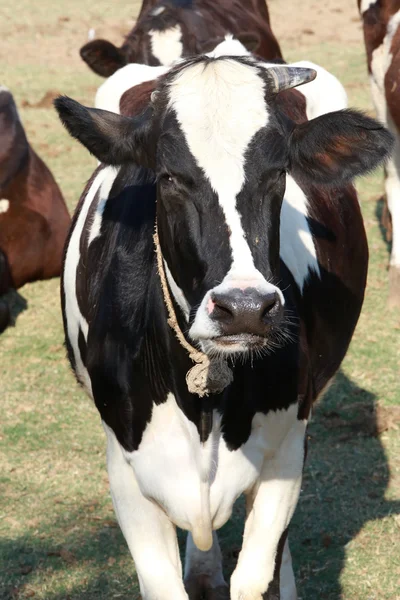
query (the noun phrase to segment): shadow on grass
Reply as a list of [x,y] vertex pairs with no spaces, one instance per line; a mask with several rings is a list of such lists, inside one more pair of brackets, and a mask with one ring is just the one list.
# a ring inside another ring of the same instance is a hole
[[[390,476],[389,465],[378,434],[385,427],[382,413],[377,409],[375,395],[354,385],[343,373],[339,373],[335,383],[317,408],[309,430],[309,448],[302,493],[290,530],[290,537],[299,595],[302,600],[341,600],[343,596],[340,580],[346,557],[346,547],[358,534],[365,524],[400,512],[400,501],[389,501],[384,498]],[[111,598],[139,600],[140,596],[132,562],[121,533],[114,520],[96,520],[96,509],[81,506],[57,523],[49,523],[39,539],[36,533],[20,539],[0,540],[0,557],[4,564],[0,576],[0,596],[2,600],[12,600],[29,597],[29,585],[40,586],[41,578],[45,582],[58,579],[56,588],[51,584],[52,591],[45,595],[46,600],[103,600]],[[243,525],[244,504],[242,500],[235,507],[231,520],[219,533],[228,577],[234,567],[241,544]],[[68,573],[80,568],[79,573],[66,585]],[[182,550],[185,535],[179,534]]]
[[[304,475],[301,497],[292,522],[289,535],[299,596],[300,600],[340,600],[344,597],[340,581],[346,558],[346,547],[357,535],[367,522],[381,519],[390,515],[400,513],[400,501],[389,501],[384,498],[390,475],[388,462],[378,434],[385,428],[385,416],[377,409],[375,396],[351,382],[341,371],[337,376],[334,384],[316,409],[309,431],[308,455]],[[234,512],[232,521],[221,530],[220,538],[224,556],[228,558],[227,575],[231,572],[240,549],[241,538],[238,534],[243,516],[243,503],[240,503]]]
[[[41,592],[46,600],[94,600],[116,598],[139,600],[138,584],[134,576],[134,567],[124,540],[115,519],[98,518],[92,505],[81,505],[74,510],[68,510],[67,515],[54,522],[50,522],[40,531],[34,530],[31,534],[20,537],[0,540],[0,600],[20,600],[36,596]],[[129,558],[128,567],[123,559]]]
[[297,574],[299,597],[305,599],[323,598],[327,600],[341,600],[343,596],[340,580],[346,558],[346,547],[358,534],[365,524],[400,512],[400,501],[390,501],[384,498],[390,476],[389,464],[379,436],[386,426],[384,412],[377,406],[375,396],[366,390],[358,387],[340,371],[328,394],[317,407],[315,417],[310,427],[309,453],[305,469],[303,492],[291,528],[291,539],[294,563]]

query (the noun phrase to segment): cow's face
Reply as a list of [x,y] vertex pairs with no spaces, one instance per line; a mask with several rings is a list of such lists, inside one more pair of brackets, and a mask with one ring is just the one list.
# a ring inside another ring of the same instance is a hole
[[197,61],[170,74],[163,89],[155,101],[155,109],[162,115],[157,146],[156,167],[158,182],[158,229],[170,286],[189,322],[189,335],[193,341],[201,342],[206,350],[234,351],[265,345],[280,327],[284,309],[284,298],[279,286],[279,238],[280,210],[285,187],[285,170],[287,166],[287,140],[289,133],[281,119],[275,114],[273,96],[263,69],[254,68],[253,64],[231,60]]
[[298,179],[307,178],[317,183],[338,185],[375,166],[387,153],[391,143],[390,135],[376,122],[354,112],[332,113],[298,127],[277,110],[274,99],[277,92],[310,80],[316,75],[314,71],[289,67],[272,67],[248,58],[223,57],[219,59],[200,57],[180,64],[166,75],[159,85],[152,102],[141,117],[133,121],[110,113],[88,110],[67,99],[60,99],[57,106],[62,119],[72,134],[79,139],[101,160],[110,164],[133,161],[155,169],[158,189],[157,214],[160,244],[171,292],[188,320],[188,335],[208,352],[241,352],[273,345],[282,326],[285,300],[279,285],[280,213],[285,187],[285,175],[288,170]]

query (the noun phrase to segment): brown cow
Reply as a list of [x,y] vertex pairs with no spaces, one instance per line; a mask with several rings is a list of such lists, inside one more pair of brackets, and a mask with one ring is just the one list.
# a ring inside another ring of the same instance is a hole
[[252,37],[253,49],[257,48],[257,54],[268,60],[282,57],[279,45],[271,30],[269,15],[265,0],[221,0],[163,0],[159,1],[145,0],[136,24],[120,48],[105,40],[94,40],[81,47],[80,55],[93,71],[102,76],[108,77],[121,67],[134,62],[147,64],[152,66],[169,65],[181,57],[196,54],[205,50],[205,46],[211,42],[210,49],[216,45],[212,40],[222,40],[227,32],[236,35],[248,31]]
[[400,73],[400,0],[358,0],[359,9],[362,16],[372,96],[379,119],[384,123],[394,135],[396,140],[395,150],[391,159],[387,165],[385,173],[385,181],[386,197],[382,221],[387,230],[388,241],[392,242],[389,277],[390,281],[389,301],[390,305],[400,305]]
[[[50,171],[30,146],[19,117],[13,97],[7,88],[0,86],[0,297],[11,289],[16,289],[31,281],[50,278],[60,274],[62,253],[70,222],[70,218],[63,197]],[[0,298],[0,332],[10,323],[10,313],[8,303]]]

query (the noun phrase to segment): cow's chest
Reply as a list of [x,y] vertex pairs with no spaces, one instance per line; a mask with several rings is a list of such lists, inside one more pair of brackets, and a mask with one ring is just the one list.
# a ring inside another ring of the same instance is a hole
[[251,434],[245,444],[233,451],[227,447],[220,429],[220,416],[215,411],[213,431],[205,444],[201,444],[197,429],[178,407],[171,393],[165,403],[154,407],[151,421],[145,431],[138,451],[124,454],[134,470],[140,488],[144,496],[156,502],[177,526],[191,530],[196,529],[198,522],[210,523],[214,529],[221,527],[230,517],[234,502],[240,495],[256,486],[264,461],[272,459],[276,451],[297,418],[297,405],[291,405],[288,410],[272,411],[266,415],[258,413],[253,417]]

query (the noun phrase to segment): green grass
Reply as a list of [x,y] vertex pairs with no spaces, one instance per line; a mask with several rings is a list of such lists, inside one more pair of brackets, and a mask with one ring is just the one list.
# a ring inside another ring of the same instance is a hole
[[[75,383],[65,359],[58,293],[58,280],[27,285],[19,291],[16,325],[0,337],[1,418],[0,427],[0,599],[77,600],[139,599],[138,587],[133,564],[114,517],[109,495],[105,464],[105,441],[97,411]],[[364,310],[350,350],[334,385],[317,408],[309,433],[309,452],[301,498],[291,528],[291,542],[300,598],[304,600],[400,600],[400,459],[399,415],[400,313],[386,309],[388,249],[378,225],[379,197],[382,191],[382,172],[359,182],[359,191],[370,244],[371,262]],[[14,92],[17,102],[37,102],[47,90],[61,91],[90,104],[100,79],[88,71],[76,55],[89,27],[99,25],[117,41],[120,36],[115,26],[123,23],[126,31],[135,8],[119,0],[112,3],[71,0],[67,5],[25,0],[16,4],[4,0],[0,8],[0,59],[3,82]],[[72,210],[75,204],[95,162],[65,134],[52,109],[20,108],[20,112],[32,143],[52,169]],[[372,111],[362,45],[315,44],[302,48],[300,53],[282,43],[287,60],[309,58],[332,70],[348,87],[351,104]],[[241,544],[242,504],[238,503],[231,521],[220,531],[228,575]]]

